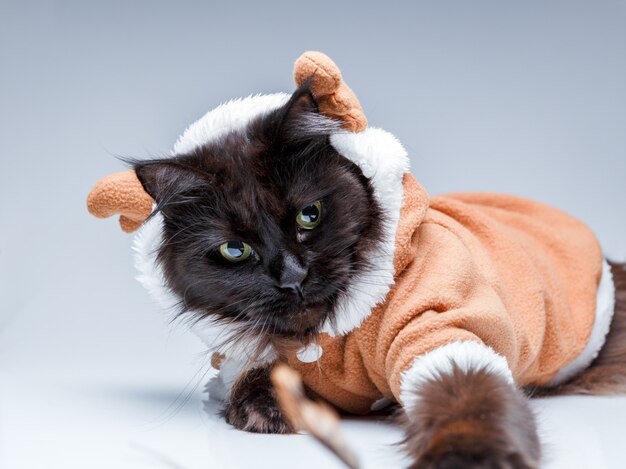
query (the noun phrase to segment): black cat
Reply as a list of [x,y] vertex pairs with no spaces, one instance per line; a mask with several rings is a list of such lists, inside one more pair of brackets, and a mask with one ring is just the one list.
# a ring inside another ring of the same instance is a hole
[[[386,277],[381,263],[389,240],[391,216],[381,204],[372,181],[378,175],[342,155],[332,137],[341,133],[338,123],[321,115],[307,83],[290,96],[255,97],[228,104],[223,112],[251,113],[254,117],[223,126],[220,112],[188,130],[187,138],[178,143],[174,157],[132,163],[143,188],[156,200],[156,208],[139,238],[140,268],[145,284],[185,315],[191,315],[217,348],[238,357],[222,370],[227,421],[238,428],[256,432],[282,433],[292,431],[279,412],[268,376],[273,363],[284,354],[316,341],[318,334],[334,327],[342,330],[346,311],[359,307],[345,302],[350,293],[358,293],[373,301],[363,303],[373,307],[394,280]],[[539,466],[540,450],[533,414],[523,393],[487,367],[470,369],[452,364],[449,372],[437,374],[412,391],[416,399],[404,420],[407,447],[414,459],[414,467],[470,467],[519,468]],[[568,383],[544,392],[610,392],[626,388],[626,277],[622,268],[612,267],[617,289],[617,305],[609,338],[591,368]],[[214,134],[205,142],[203,136],[209,123]]]

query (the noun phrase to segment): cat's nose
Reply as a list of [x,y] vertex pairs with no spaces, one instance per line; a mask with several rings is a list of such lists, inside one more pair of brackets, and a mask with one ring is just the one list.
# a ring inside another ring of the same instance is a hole
[[293,255],[287,254],[283,256],[283,264],[279,282],[279,287],[282,289],[287,289],[292,291],[302,297],[302,283],[308,275],[308,269],[305,265],[304,267]]

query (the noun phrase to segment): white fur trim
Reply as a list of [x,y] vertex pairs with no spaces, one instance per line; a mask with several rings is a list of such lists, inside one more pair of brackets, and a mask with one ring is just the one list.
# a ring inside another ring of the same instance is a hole
[[598,354],[604,344],[613,317],[615,306],[615,288],[612,274],[610,266],[604,259],[601,278],[597,291],[596,312],[593,328],[589,340],[587,344],[581,353],[574,361],[563,367],[551,381],[546,386],[552,386],[560,384],[572,378],[588,367]]
[[188,127],[175,143],[173,150],[173,154],[187,153],[205,144],[215,140],[230,132],[243,129],[252,119],[270,112],[280,107],[286,103],[290,97],[286,92],[267,95],[257,95],[232,100],[225,103],[208,112],[202,117]]
[[[147,289],[150,296],[165,310],[175,313],[180,303],[181,299],[168,288],[162,268],[157,261],[158,248],[162,242],[162,233],[163,219],[161,214],[157,213],[141,227],[134,239],[133,248],[135,255],[135,266],[138,271],[137,280]],[[229,341],[228,339],[236,335],[236,330],[231,324],[214,321],[195,324],[191,328],[206,344],[210,351],[219,352],[237,362],[246,363],[252,358],[252,354],[258,349],[258,339],[251,336],[247,341]],[[271,362],[276,358],[274,350],[266,349],[259,355],[257,363]]]
[[358,166],[366,177],[370,179],[377,199],[386,218],[383,230],[382,241],[370,255],[372,260],[372,269],[354,278],[350,283],[349,293],[339,300],[335,322],[327,321],[322,330],[332,336],[347,334],[359,326],[370,315],[373,308],[384,300],[394,282],[394,271],[395,237],[400,215],[403,197],[402,177],[409,169],[409,161],[405,149],[393,135],[381,129],[371,127],[359,133],[336,133],[331,136],[331,143],[340,154],[349,159]]
[[240,375],[246,364],[238,362],[228,357],[223,360],[217,373],[215,373],[207,383],[205,389],[208,393],[210,399],[225,401],[229,400],[232,387],[235,382]]
[[243,340],[230,340],[234,337],[238,337],[238,330],[232,324],[208,320],[199,322],[193,325],[192,330],[207,346],[209,350],[218,352],[244,365],[252,364],[256,366],[274,362],[278,357],[274,349],[269,345],[257,354],[259,348],[260,338],[251,334]]
[[171,310],[175,308],[179,301],[166,284],[162,270],[157,262],[157,256],[159,247],[162,243],[162,215],[158,213],[143,224],[138,231],[134,238],[132,247],[134,254],[135,267],[138,272],[136,279],[145,287],[152,299],[156,301],[160,307],[166,310]]
[[400,401],[405,408],[414,409],[420,397],[419,393],[420,387],[429,381],[436,380],[443,376],[451,373],[454,364],[463,371],[477,370],[484,370],[499,376],[514,387],[514,380],[506,359],[502,356],[496,353],[493,349],[482,343],[473,341],[461,341],[451,343],[438,348],[424,355],[415,358],[411,366],[401,375]]

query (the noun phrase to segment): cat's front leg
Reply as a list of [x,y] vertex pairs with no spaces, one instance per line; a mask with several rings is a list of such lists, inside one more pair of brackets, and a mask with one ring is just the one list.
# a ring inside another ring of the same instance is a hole
[[446,373],[436,374],[421,383],[409,405],[405,405],[404,423],[406,431],[406,447],[413,460],[412,468],[426,469],[479,468],[502,469],[529,469],[538,467],[540,459],[540,444],[537,436],[535,420],[527,398],[501,375],[485,369],[463,369],[453,364]]
[[237,428],[246,431],[258,433],[293,433],[293,429],[284,417],[278,405],[274,389],[270,380],[270,367],[252,369],[240,377],[234,384],[231,390],[229,401],[223,411],[223,415],[227,422]]

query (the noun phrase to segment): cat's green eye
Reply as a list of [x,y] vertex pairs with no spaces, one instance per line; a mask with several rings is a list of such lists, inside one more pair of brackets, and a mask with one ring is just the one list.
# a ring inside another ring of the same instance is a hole
[[240,262],[245,260],[249,258],[252,252],[251,246],[246,243],[239,241],[232,241],[221,244],[219,247],[220,254],[227,260],[234,263]]
[[322,211],[322,206],[320,201],[317,201],[312,204],[308,205],[301,210],[296,217],[296,221],[299,226],[304,229],[309,230],[313,229],[320,223]]

